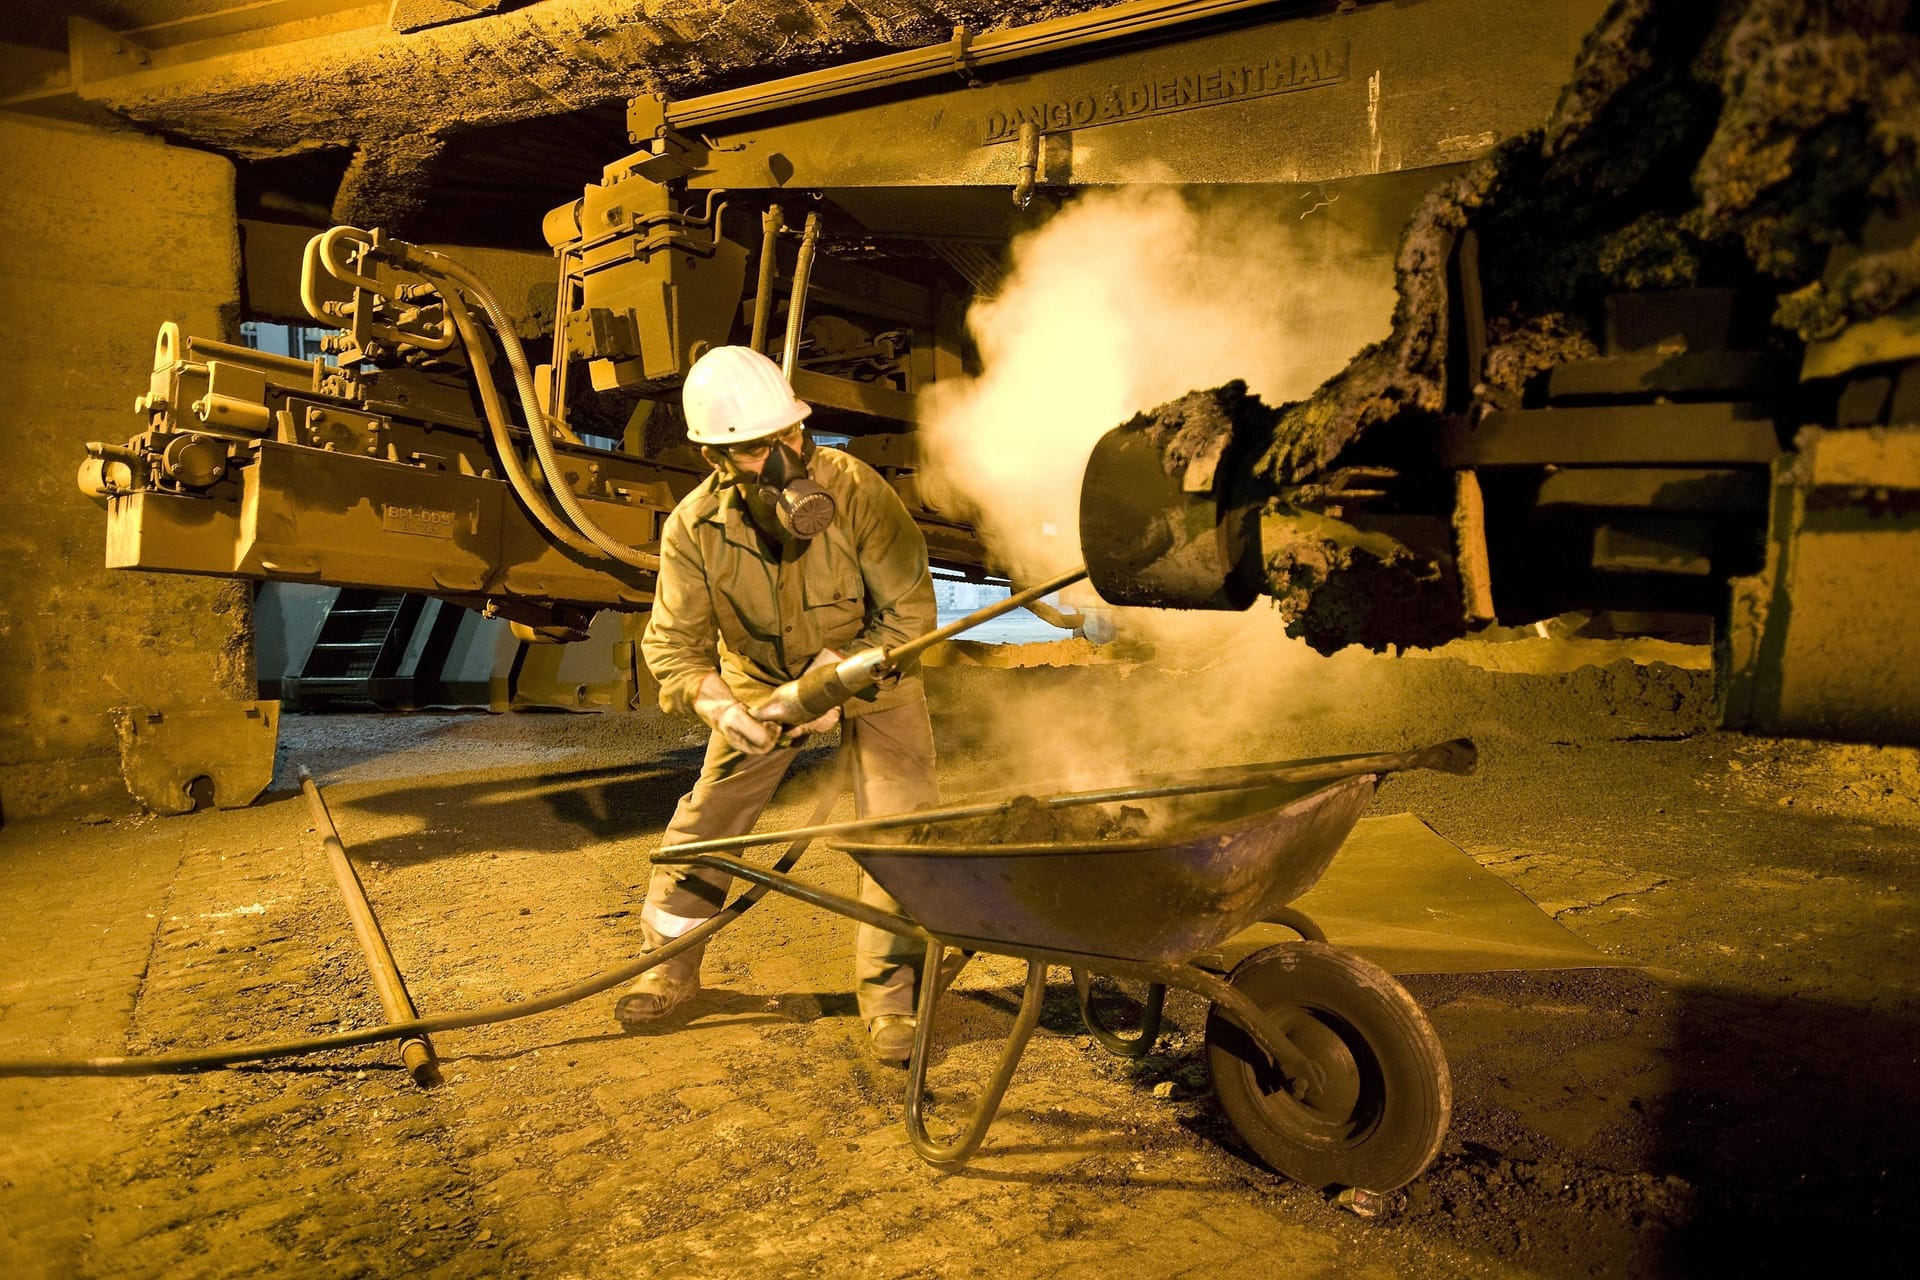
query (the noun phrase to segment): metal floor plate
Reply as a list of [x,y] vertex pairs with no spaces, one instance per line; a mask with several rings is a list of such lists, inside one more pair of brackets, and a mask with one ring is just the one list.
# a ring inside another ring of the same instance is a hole
[[[1362,819],[1318,884],[1293,904],[1322,927],[1331,943],[1348,947],[1397,975],[1633,966],[1633,962],[1598,951],[1558,924],[1522,893],[1488,870],[1410,813]],[[1248,954],[1274,943],[1295,940],[1298,935],[1284,926],[1260,923],[1198,960],[1208,968],[1229,969]]]

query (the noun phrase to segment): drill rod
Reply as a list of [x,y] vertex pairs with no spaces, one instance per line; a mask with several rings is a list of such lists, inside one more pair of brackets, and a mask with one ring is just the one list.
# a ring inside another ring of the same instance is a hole
[[[321,792],[304,765],[298,772],[318,830],[322,836],[331,868],[341,892],[388,1022],[415,1021],[419,1016],[335,826]],[[431,1041],[424,1033],[401,1040],[402,1060],[412,1079],[423,1088],[441,1082],[436,1055]]]
[[901,665],[933,645],[1003,614],[1027,605],[1083,579],[1089,574],[1086,567],[1082,566],[1019,592],[926,634],[904,643],[887,652],[887,659],[893,666]]

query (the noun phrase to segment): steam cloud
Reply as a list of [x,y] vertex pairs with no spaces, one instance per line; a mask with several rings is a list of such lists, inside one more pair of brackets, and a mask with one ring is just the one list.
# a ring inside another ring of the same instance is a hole
[[[1390,249],[1383,245],[1358,246],[1322,212],[1339,197],[1193,199],[1163,187],[1096,192],[1079,198],[1013,246],[1011,271],[999,297],[977,303],[967,319],[982,362],[979,377],[937,383],[921,432],[923,492],[979,527],[993,561],[1019,581],[1035,581],[1080,564],[1078,513],[1081,474],[1099,436],[1132,416],[1196,389],[1240,378],[1270,404],[1301,398],[1389,327],[1393,298]],[[1326,695],[1300,696],[1318,660],[1304,644],[1287,639],[1279,615],[1258,602],[1248,613],[1230,615],[1130,609],[1114,611],[1121,636],[1154,647],[1152,674],[1102,686],[1099,709],[1088,707],[1072,679],[1026,685],[1003,723],[988,728],[997,749],[1087,782],[1168,760],[1239,758],[1273,746],[1278,703],[1295,716]],[[1100,732],[1075,732],[1072,762],[1063,755],[1057,731],[1087,721],[1097,713]],[[1099,604],[1089,589],[1075,589],[1067,601]]]
[[977,303],[967,319],[984,367],[979,378],[938,382],[930,391],[931,420],[919,432],[931,494],[974,518],[999,562],[1019,580],[1042,578],[1080,562],[1077,515],[1081,472],[1098,437],[1128,418],[1193,390],[1240,378],[1271,404],[1301,398],[1389,325],[1393,296],[1390,262],[1384,249],[1363,256],[1323,228],[1325,197],[1267,205],[1242,196],[1199,202],[1163,187],[1100,191],[1081,198],[1014,245],[1012,268],[1001,296]]

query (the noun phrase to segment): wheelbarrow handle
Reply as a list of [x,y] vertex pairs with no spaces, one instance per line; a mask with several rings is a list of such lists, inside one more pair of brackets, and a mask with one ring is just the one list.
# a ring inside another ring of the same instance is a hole
[[658,865],[693,866],[722,871],[799,900],[885,931],[928,942],[937,940],[907,916],[881,909],[745,860],[721,854],[672,855],[663,852],[651,860]]

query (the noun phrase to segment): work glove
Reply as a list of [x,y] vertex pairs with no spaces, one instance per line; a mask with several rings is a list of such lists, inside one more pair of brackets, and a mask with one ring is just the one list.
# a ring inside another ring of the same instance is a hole
[[778,727],[761,721],[741,702],[735,698],[719,673],[713,671],[704,678],[693,702],[695,713],[713,730],[719,733],[735,749],[746,755],[755,756],[767,754],[778,744],[780,737]]
[[[752,710],[757,719],[787,727],[782,740],[791,741],[810,734],[827,731],[839,723],[842,712],[837,706],[814,718],[808,718],[805,711],[796,704],[793,693],[797,680],[781,686],[765,701]],[[837,666],[844,656],[829,648],[823,648],[811,661],[802,676],[822,667]]]

